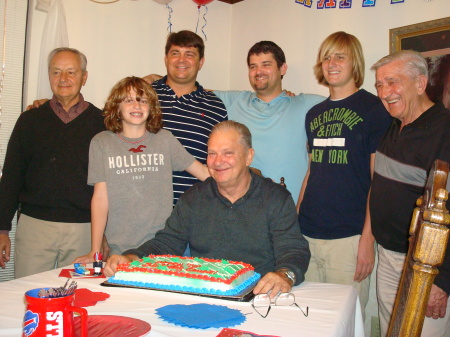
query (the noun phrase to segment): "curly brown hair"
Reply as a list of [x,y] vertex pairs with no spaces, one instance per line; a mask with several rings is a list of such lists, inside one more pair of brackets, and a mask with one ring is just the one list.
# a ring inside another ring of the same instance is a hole
[[132,76],[133,77],[127,77],[119,81],[111,90],[104,107],[105,125],[107,129],[116,133],[122,132],[123,128],[119,106],[123,101],[124,99],[128,97],[131,90],[136,91],[136,99],[139,100],[143,97],[147,96],[149,107],[149,115],[146,124],[146,129],[152,133],[156,133],[163,127],[161,110],[156,92],[153,89],[151,85],[141,78]]

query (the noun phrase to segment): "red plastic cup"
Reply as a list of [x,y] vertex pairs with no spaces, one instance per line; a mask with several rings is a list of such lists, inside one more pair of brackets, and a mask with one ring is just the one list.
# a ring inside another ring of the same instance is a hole
[[39,337],[56,336],[75,337],[74,327],[73,312],[79,313],[81,317],[81,337],[87,337],[87,319],[88,315],[86,309],[73,306],[74,294],[61,297],[51,298],[39,298],[38,293],[42,288],[26,291],[25,296],[27,306],[24,318],[22,337]]

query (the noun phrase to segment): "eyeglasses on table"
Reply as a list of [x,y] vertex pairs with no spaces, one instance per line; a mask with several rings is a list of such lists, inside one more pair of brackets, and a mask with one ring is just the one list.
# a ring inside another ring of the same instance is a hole
[[[306,308],[306,314],[303,310],[296,302],[294,293],[281,293],[272,299],[270,298],[269,294],[259,294],[254,297],[251,304],[253,308],[261,317],[266,318],[271,310],[271,306],[292,306],[294,305],[299,308],[305,317],[308,317],[309,309],[308,305]],[[260,311],[266,312],[264,316]]]

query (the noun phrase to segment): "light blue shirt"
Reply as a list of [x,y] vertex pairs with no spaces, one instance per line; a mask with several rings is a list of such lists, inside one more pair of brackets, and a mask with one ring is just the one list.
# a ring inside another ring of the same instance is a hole
[[290,97],[283,92],[278,97],[267,103],[258,98],[254,92],[246,91],[213,91],[225,103],[229,119],[246,125],[252,134],[252,139],[255,156],[251,166],[260,170],[264,176],[270,178],[278,184],[283,176],[287,187],[296,203],[302,183],[308,167],[307,140],[305,129],[305,117],[310,108],[324,100],[322,96],[310,94],[302,94]]

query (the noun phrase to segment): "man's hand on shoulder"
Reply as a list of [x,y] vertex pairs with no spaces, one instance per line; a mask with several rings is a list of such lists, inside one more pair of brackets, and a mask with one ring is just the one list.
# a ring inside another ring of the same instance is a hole
[[280,292],[284,293],[286,292],[290,292],[294,283],[287,277],[285,273],[278,271],[276,272],[270,272],[265,275],[258,283],[253,291],[255,295],[262,293],[263,294],[267,293],[271,290],[270,297],[272,299]]
[[9,234],[1,233],[0,234],[0,266],[3,270],[6,266],[6,263],[10,261],[10,256],[11,242],[9,236]]
[[48,101],[50,99],[38,99],[33,101],[33,104],[27,106],[26,111],[27,109],[27,111],[31,109],[40,107],[42,105]]
[[152,74],[148,75],[142,78],[148,83],[151,84],[156,81],[162,78],[163,78],[163,76],[155,74]]
[[284,89],[283,92],[285,92],[287,96],[296,96],[296,94],[288,90]]
[[117,271],[117,266],[120,264],[131,262],[134,260],[138,259],[139,257],[135,255],[113,255],[108,258],[108,259],[104,268],[104,272],[105,276],[109,277],[114,275]]

